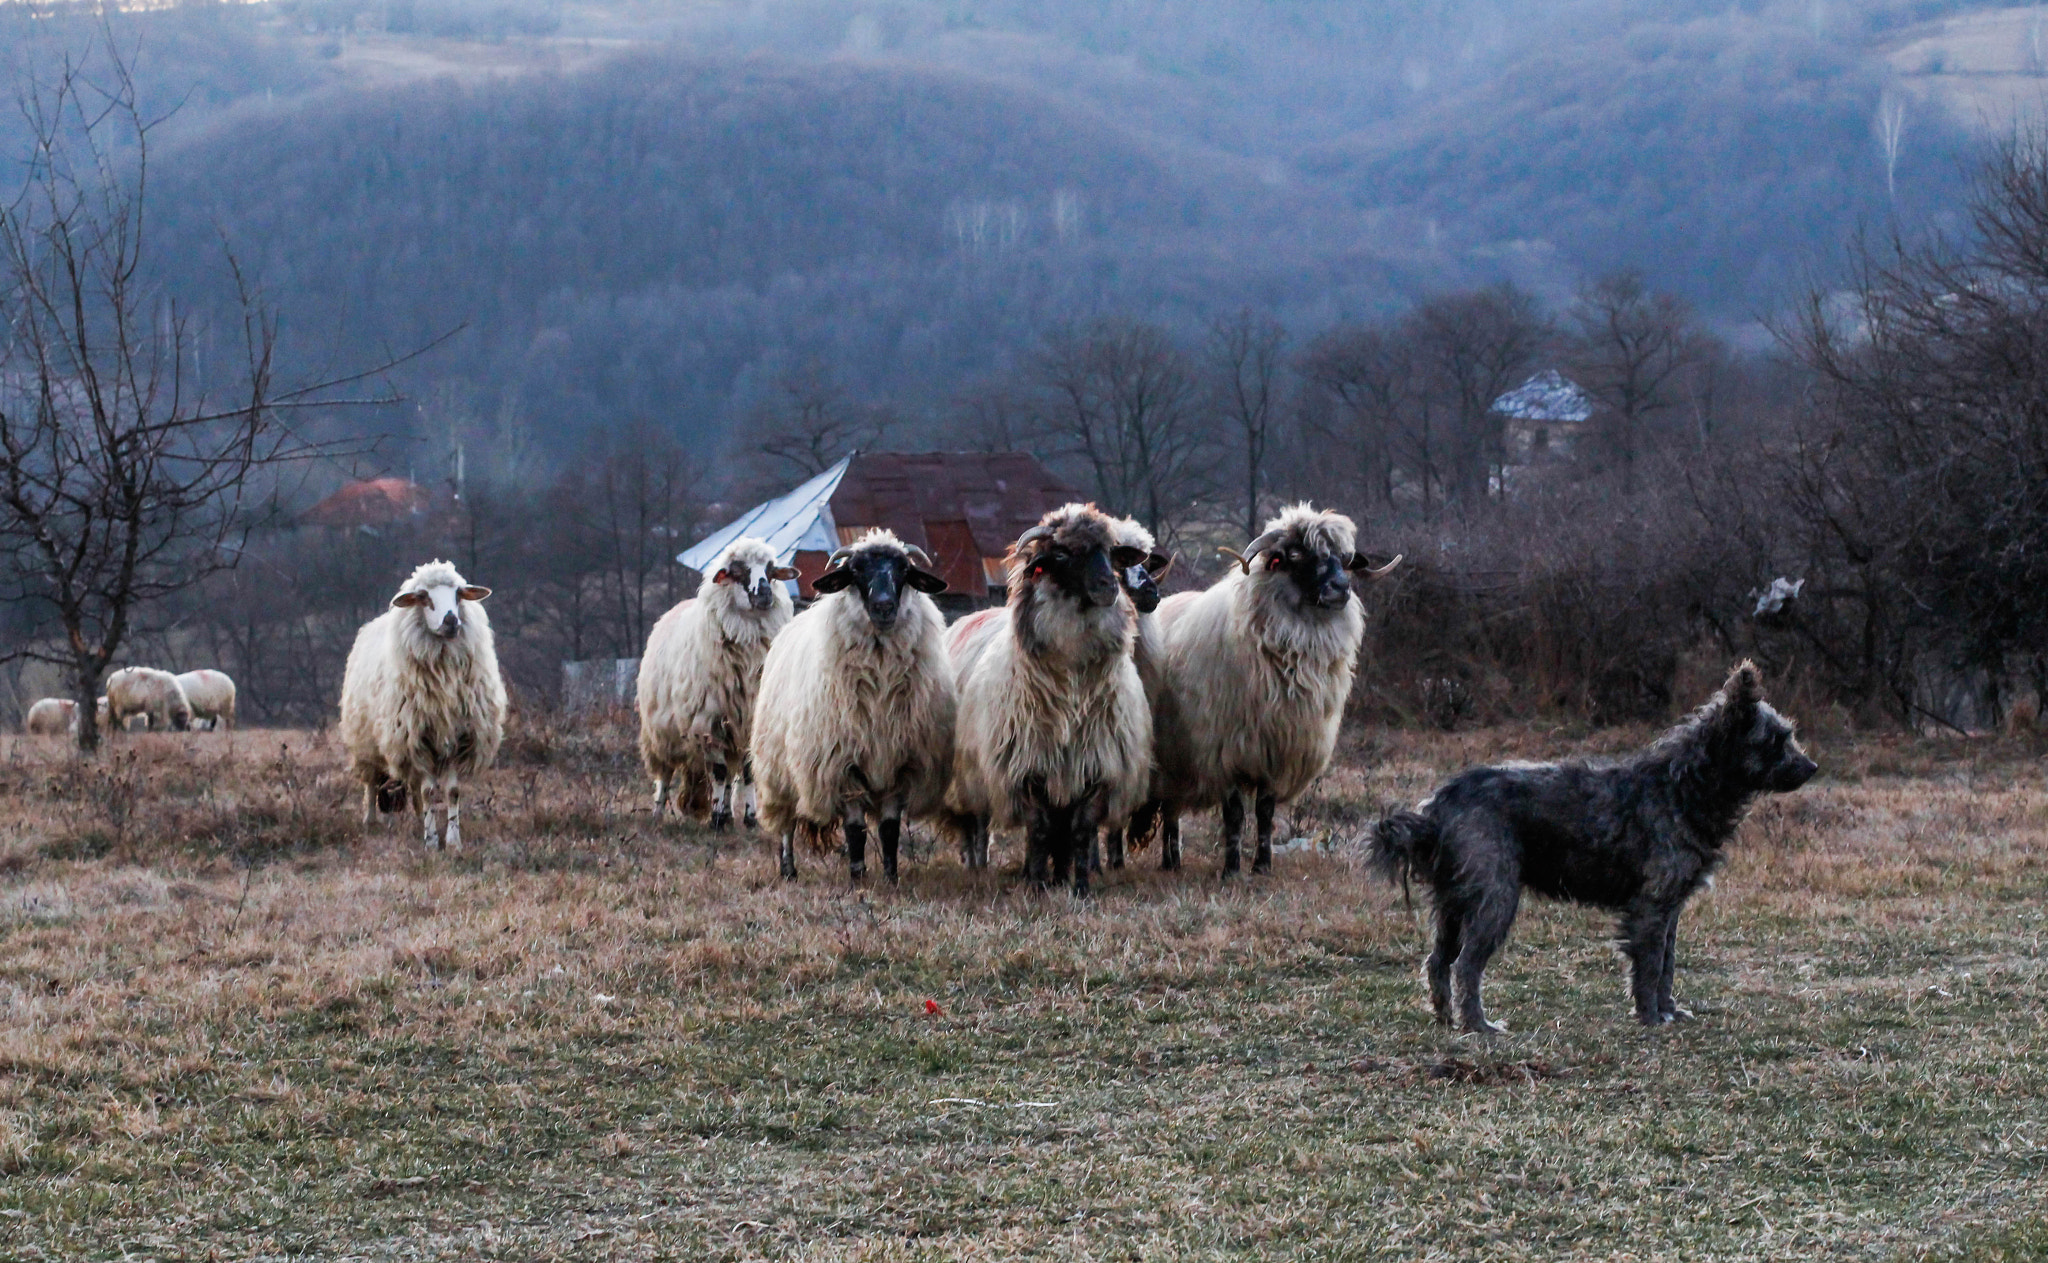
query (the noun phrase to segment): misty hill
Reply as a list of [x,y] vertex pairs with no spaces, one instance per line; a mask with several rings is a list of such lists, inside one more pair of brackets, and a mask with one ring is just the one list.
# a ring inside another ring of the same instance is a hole
[[[1315,220],[1314,203],[1276,193],[1225,161],[1176,154],[1040,94],[925,69],[633,54],[578,73],[321,97],[238,120],[181,145],[163,160],[157,207],[169,254],[218,275],[217,227],[288,315],[287,336],[337,361],[420,342],[466,321],[470,331],[421,370],[510,390],[550,437],[641,413],[710,440],[802,359],[826,361],[854,392],[920,401],[994,368],[1052,323],[1110,309],[1189,319],[1217,303],[1285,300],[1310,291],[1309,255],[1261,241]],[[1319,302],[1341,294],[1366,309],[1392,302],[1384,266],[1314,257]]]

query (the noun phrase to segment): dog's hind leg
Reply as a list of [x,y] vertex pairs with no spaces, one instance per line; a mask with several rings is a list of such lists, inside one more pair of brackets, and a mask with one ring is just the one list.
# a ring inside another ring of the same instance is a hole
[[1452,966],[1452,976],[1461,1029],[1470,1033],[1504,1033],[1507,1027],[1486,1018],[1481,1000],[1481,978],[1487,963],[1505,941],[1517,913],[1520,893],[1518,874],[1509,874],[1509,884],[1486,891],[1464,909],[1458,954]]
[[1459,952],[1461,915],[1447,904],[1439,903],[1435,910],[1435,936],[1432,949],[1425,961],[1425,976],[1432,1008],[1438,1023],[1448,1027],[1453,1021],[1451,985],[1451,969]]
[[1663,965],[1658,990],[1658,1006],[1663,1021],[1680,1021],[1693,1019],[1691,1011],[1676,1006],[1674,995],[1676,931],[1681,909],[1673,909],[1666,924],[1663,954]]

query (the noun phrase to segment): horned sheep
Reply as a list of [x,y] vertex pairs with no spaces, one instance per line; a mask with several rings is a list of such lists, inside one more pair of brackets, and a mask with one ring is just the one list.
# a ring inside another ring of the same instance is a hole
[[1254,872],[1270,871],[1274,809],[1302,793],[1326,767],[1333,753],[1364,633],[1364,612],[1351,580],[1378,581],[1399,565],[1399,557],[1375,569],[1355,548],[1356,530],[1349,518],[1302,503],[1286,509],[1240,554],[1224,550],[1238,564],[1203,592],[1178,594],[1162,603],[1158,616],[1165,636],[1166,673],[1178,713],[1178,728],[1159,743],[1157,787],[1164,815],[1162,867],[1180,867],[1178,816],[1183,810],[1222,806],[1225,876],[1240,871],[1245,793],[1254,799],[1257,835]]
[[1049,513],[1021,536],[1010,552],[1007,633],[989,636],[961,687],[954,781],[946,804],[957,828],[975,830],[962,844],[976,867],[987,863],[985,821],[1026,830],[1026,873],[1040,881],[1065,881],[1070,869],[1076,893],[1086,893],[1094,833],[1102,821],[1123,819],[1145,798],[1151,770],[1151,715],[1132,656],[1136,615],[1124,595],[1117,569],[1146,561],[1145,551],[1118,543],[1116,523],[1091,505],[1070,504]]
[[795,837],[800,829],[812,840],[824,839],[835,821],[843,825],[850,875],[857,881],[863,876],[869,817],[878,819],[884,875],[896,881],[901,821],[937,812],[950,778],[956,695],[945,652],[943,617],[930,596],[946,588],[922,552],[879,527],[834,553],[813,586],[821,598],[777,634],[764,661],[750,745],[763,825],[781,837],[780,873],[795,878]]
[[[721,553],[700,593],[668,610],[651,630],[638,675],[639,746],[645,767],[654,781],[654,812],[661,815],[678,784],[677,804],[693,803],[704,790],[711,789],[711,823],[714,829],[731,825],[736,784],[753,785],[746,758],[762,665],[773,637],[790,621],[794,609],[785,583],[799,572],[779,565],[773,549],[763,540],[743,536]],[[747,804],[747,824],[753,824],[753,805]]]
[[130,716],[143,715],[150,730],[159,731],[168,728],[183,731],[190,727],[192,710],[177,676],[167,671],[148,667],[129,667],[113,672],[106,680],[109,725],[113,728],[124,728]]
[[450,563],[435,560],[417,568],[393,597],[390,609],[360,628],[346,665],[341,696],[340,733],[354,773],[364,786],[364,824],[371,823],[376,809],[402,810],[408,797],[419,804],[428,847],[460,846],[460,783],[491,765],[502,738],[507,702],[484,601],[491,589],[469,584]]
[[177,678],[189,704],[193,722],[207,720],[211,729],[235,728],[237,690],[232,678],[219,670],[201,669],[181,674]]
[[77,731],[77,704],[73,699],[47,698],[38,699],[29,709],[24,719],[24,729],[27,734],[41,736],[62,736]]

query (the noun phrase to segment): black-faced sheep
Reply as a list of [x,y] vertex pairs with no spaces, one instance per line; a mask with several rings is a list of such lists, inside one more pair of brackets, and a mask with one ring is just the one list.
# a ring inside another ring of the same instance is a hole
[[211,729],[234,729],[236,710],[236,687],[231,678],[222,672],[210,669],[201,669],[181,674],[177,678],[190,706],[193,722],[207,720]]
[[[1156,778],[1156,750],[1159,742],[1168,738],[1178,721],[1172,691],[1165,686],[1164,635],[1156,612],[1162,600],[1159,584],[1172,568],[1174,558],[1157,550],[1154,536],[1134,519],[1124,518],[1118,521],[1119,544],[1145,550],[1145,562],[1121,569],[1120,576],[1138,619],[1133,655],[1153,718]],[[1127,821],[1118,820],[1105,829],[1103,851],[1111,868],[1124,868]]]
[[[682,807],[710,798],[712,828],[728,827],[733,819],[733,796],[738,782],[753,783],[746,759],[762,665],[772,640],[792,618],[793,605],[784,582],[797,577],[797,570],[780,566],[769,544],[748,536],[737,540],[719,557],[700,593],[668,610],[651,630],[637,680],[640,752],[654,785],[654,811],[659,816],[680,782],[677,804]],[[753,804],[747,804],[747,824],[753,824]]]
[[1159,741],[1156,790],[1164,806],[1163,868],[1180,865],[1178,818],[1181,811],[1222,805],[1225,876],[1240,871],[1245,793],[1254,796],[1257,833],[1254,872],[1269,871],[1275,806],[1293,800],[1325,769],[1333,752],[1364,632],[1364,610],[1352,588],[1353,576],[1372,582],[1393,571],[1400,557],[1375,570],[1355,548],[1356,528],[1346,516],[1300,504],[1284,510],[1236,559],[1239,564],[1204,592],[1175,595],[1158,611],[1166,645],[1166,671],[1178,724]]
[[962,683],[954,778],[947,805],[956,827],[975,827],[973,863],[986,864],[986,832],[979,821],[1026,830],[1026,873],[1041,882],[1072,879],[1077,892],[1086,893],[1094,832],[1103,820],[1123,820],[1145,797],[1151,769],[1151,715],[1132,656],[1136,616],[1124,593],[1118,569],[1146,562],[1146,551],[1117,543],[1116,523],[1092,506],[1069,505],[1048,514],[1016,541],[1009,563],[1009,598],[1004,630],[983,642]]
[[490,765],[502,738],[507,701],[487,616],[480,603],[491,590],[470,584],[446,561],[421,565],[401,587],[387,611],[361,628],[347,661],[340,705],[340,734],[354,774],[363,783],[364,824],[370,824],[377,809],[400,811],[409,796],[420,808],[428,847],[460,846],[459,784]]
[[763,825],[781,838],[780,874],[795,878],[795,837],[800,828],[813,840],[829,837],[832,824],[842,823],[851,874],[856,881],[864,874],[867,820],[878,817],[884,872],[896,880],[901,819],[933,814],[941,804],[950,775],[956,692],[945,654],[943,618],[929,596],[946,588],[923,556],[880,528],[832,555],[827,570],[813,584],[821,599],[789,621],[768,650],[756,703],[751,751]]
[[109,722],[112,728],[124,728],[130,716],[143,715],[151,732],[169,729],[184,731],[190,727],[192,711],[177,677],[169,672],[149,667],[129,667],[114,672],[105,680]]
[[77,703],[72,699],[41,698],[31,706],[25,716],[24,729],[27,734],[41,736],[62,736],[77,732]]

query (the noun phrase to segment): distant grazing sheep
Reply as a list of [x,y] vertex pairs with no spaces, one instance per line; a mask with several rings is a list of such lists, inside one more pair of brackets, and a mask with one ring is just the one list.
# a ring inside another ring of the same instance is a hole
[[190,706],[193,722],[207,720],[210,729],[234,729],[236,720],[236,687],[231,678],[222,672],[210,669],[201,669],[181,674],[177,678]]
[[[797,577],[796,569],[778,566],[774,550],[763,540],[748,537],[737,540],[720,556],[700,593],[668,610],[651,630],[638,674],[639,745],[644,764],[654,780],[654,810],[659,816],[680,780],[679,806],[693,802],[711,788],[711,826],[719,829],[732,823],[734,786],[741,780],[753,786],[746,759],[762,665],[772,640],[793,616],[793,604],[784,583]],[[747,804],[747,825],[753,825],[753,804]]]
[[428,847],[460,846],[460,782],[490,766],[501,740],[508,703],[483,602],[491,589],[468,584],[450,563],[435,560],[419,567],[402,585],[389,610],[360,629],[346,664],[340,707],[340,733],[354,773],[364,786],[364,824],[370,824],[376,810],[401,811],[409,797],[419,804]]
[[170,729],[182,731],[190,727],[192,710],[177,677],[170,672],[148,667],[128,667],[112,673],[106,682],[110,727],[124,729],[130,716],[143,715],[151,731]]
[[25,717],[24,729],[29,735],[48,736],[61,736],[75,733],[77,728],[77,704],[73,699],[43,698],[32,704]]
[[1363,606],[1352,590],[1352,576],[1375,581],[1393,571],[1400,557],[1375,570],[1355,548],[1355,527],[1347,517],[1301,504],[1285,509],[1241,555],[1229,553],[1239,564],[1204,592],[1175,595],[1162,604],[1158,615],[1165,635],[1167,678],[1175,696],[1180,728],[1159,743],[1156,785],[1164,810],[1163,868],[1180,867],[1178,817],[1181,811],[1222,805],[1225,876],[1240,871],[1245,793],[1254,797],[1257,833],[1254,872],[1270,870],[1274,808],[1297,797],[1326,767],[1332,755],[1364,632]]
[[962,684],[953,782],[946,803],[957,829],[974,831],[963,843],[974,866],[986,865],[987,825],[1022,827],[1027,837],[1026,872],[1040,882],[1072,879],[1076,893],[1086,893],[1094,833],[1103,820],[1122,820],[1146,797],[1151,767],[1151,716],[1132,656],[1137,616],[1124,595],[1118,569],[1145,563],[1146,550],[1118,544],[1115,523],[1092,506],[1072,504],[1051,512],[1019,538],[1010,555],[1007,633],[989,636]]
[[753,725],[752,756],[763,824],[781,838],[781,875],[796,877],[794,841],[799,828],[814,842],[828,836],[834,821],[843,824],[850,874],[856,881],[864,875],[867,820],[878,817],[884,873],[896,881],[901,820],[933,814],[942,803],[951,768],[956,691],[945,653],[943,619],[930,596],[946,587],[922,552],[878,528],[831,556],[826,572],[812,584],[821,598],[778,633],[765,658]]

